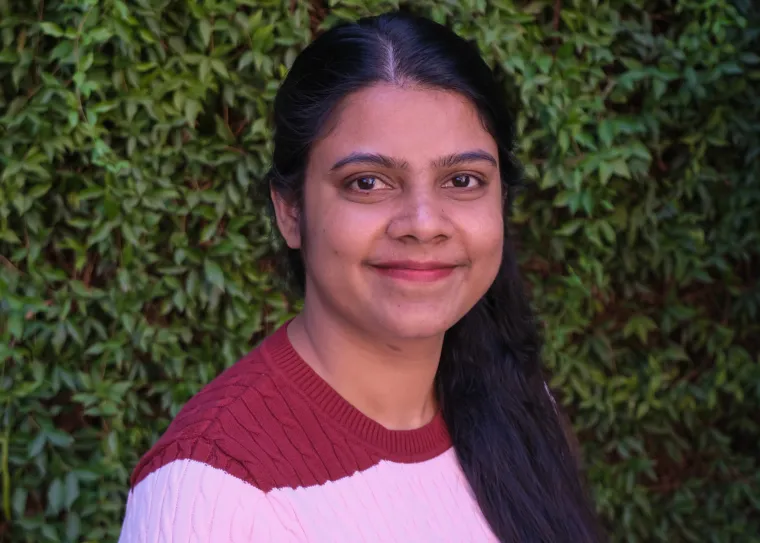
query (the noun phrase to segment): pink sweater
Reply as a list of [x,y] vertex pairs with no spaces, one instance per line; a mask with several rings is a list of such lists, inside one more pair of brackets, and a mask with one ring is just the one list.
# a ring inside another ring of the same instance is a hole
[[454,454],[446,427],[440,415],[423,428],[409,431],[390,431],[362,414],[342,398],[299,357],[289,341],[283,326],[255,350],[213,381],[188,402],[159,441],[139,463],[134,471],[120,543],[399,542],[496,542],[475,501]]

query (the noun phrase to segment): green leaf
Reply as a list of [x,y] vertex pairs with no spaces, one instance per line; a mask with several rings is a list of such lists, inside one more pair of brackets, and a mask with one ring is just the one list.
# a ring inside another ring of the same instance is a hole
[[215,262],[207,259],[204,263],[204,271],[206,279],[213,285],[220,289],[220,290],[224,290],[225,281],[224,280],[224,274],[220,266]]
[[613,228],[608,222],[604,221],[599,221],[598,225],[605,239],[610,243],[614,243],[616,240],[616,234]]
[[47,431],[47,440],[53,445],[57,447],[66,448],[70,447],[74,442],[74,440],[72,436],[62,431],[59,430]]
[[629,319],[623,330],[623,336],[627,338],[635,334],[642,343],[646,343],[649,333],[653,330],[658,329],[656,324],[650,317],[643,315],[635,315]]
[[60,479],[55,478],[48,488],[47,497],[47,510],[49,514],[54,516],[58,514],[62,511],[64,503],[64,488]]
[[80,494],[79,482],[76,473],[70,472],[66,475],[65,482],[65,492],[64,505],[65,509],[70,510]]
[[212,28],[211,23],[207,20],[204,19],[199,22],[199,29],[201,34],[202,42],[206,48],[209,46],[211,38],[212,32]]
[[15,488],[12,499],[12,511],[16,517],[20,517],[25,514],[28,495],[28,490],[20,486]]
[[613,173],[614,169],[613,165],[607,162],[602,162],[599,166],[599,170],[600,182],[603,186],[607,184]]
[[561,191],[557,193],[552,204],[556,207],[566,207],[571,198],[575,198],[576,194],[571,193],[568,191]]
[[201,104],[197,100],[191,99],[187,99],[185,102],[185,110],[184,110],[186,122],[190,125],[194,125],[197,117],[201,109]]
[[225,65],[221,60],[217,59],[211,59],[211,66],[214,71],[221,76],[225,78],[229,78],[229,74]]
[[576,232],[583,224],[583,220],[571,220],[565,224],[557,230],[556,229],[556,234],[562,236],[570,236]]
[[207,58],[204,57],[200,62],[199,67],[199,78],[202,83],[206,83],[209,78],[209,76],[211,69],[211,61]]
[[20,244],[21,241],[17,234],[12,230],[8,229],[0,229],[0,240],[4,241],[11,244]]
[[58,38],[62,37],[64,33],[60,26],[54,23],[50,22],[40,22],[39,26],[42,32],[50,36]]
[[246,51],[240,58],[238,62],[237,69],[238,72],[242,72],[253,62],[254,58],[254,53],[251,51]]
[[46,435],[44,432],[40,432],[33,440],[29,442],[28,447],[27,453],[27,457],[31,459],[37,457],[42,451],[45,445],[46,441]]
[[101,242],[108,238],[115,225],[114,221],[109,221],[101,224],[94,230],[92,234],[88,240],[87,245],[89,247]]
[[612,171],[616,174],[622,177],[629,179],[632,178],[627,164],[624,159],[618,159],[611,164]]
[[599,125],[598,133],[600,140],[605,147],[610,147],[612,143],[613,137],[613,129],[611,121],[607,119],[603,119]]
[[60,538],[57,531],[53,525],[45,523],[41,527],[41,531],[43,535],[47,540],[53,542],[58,543],[60,542]]
[[81,533],[81,520],[79,515],[73,512],[67,515],[66,522],[66,535],[69,541],[78,541],[80,537]]

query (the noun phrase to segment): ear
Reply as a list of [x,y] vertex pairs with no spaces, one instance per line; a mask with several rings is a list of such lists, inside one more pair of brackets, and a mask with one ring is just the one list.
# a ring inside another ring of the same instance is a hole
[[289,202],[279,193],[270,187],[270,196],[273,202],[277,225],[280,232],[290,249],[301,249],[301,243],[300,212],[296,205]]

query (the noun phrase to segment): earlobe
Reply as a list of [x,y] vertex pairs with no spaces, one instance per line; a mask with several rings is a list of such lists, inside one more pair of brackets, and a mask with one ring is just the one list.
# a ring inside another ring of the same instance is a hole
[[270,194],[274,207],[277,225],[280,232],[290,249],[301,249],[301,243],[300,212],[296,205],[289,202],[280,194],[270,188]]

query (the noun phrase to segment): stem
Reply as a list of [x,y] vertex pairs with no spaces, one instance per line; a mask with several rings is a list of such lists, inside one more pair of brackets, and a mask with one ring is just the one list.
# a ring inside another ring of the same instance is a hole
[[2,502],[3,512],[6,518],[10,521],[11,517],[11,485],[9,469],[9,451],[10,427],[6,427],[5,433],[1,439],[0,437],[0,459],[2,474]]

